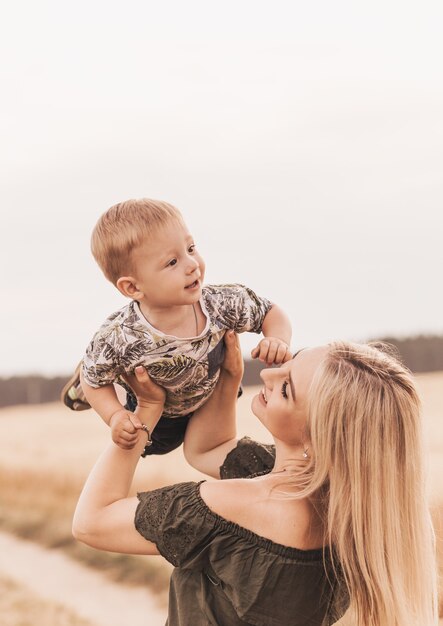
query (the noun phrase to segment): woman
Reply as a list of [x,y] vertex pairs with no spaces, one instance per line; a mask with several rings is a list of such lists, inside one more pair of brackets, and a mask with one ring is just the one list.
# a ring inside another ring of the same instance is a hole
[[[340,343],[302,351],[281,367],[262,371],[263,387],[251,404],[254,413],[275,438],[275,448],[235,438],[235,403],[242,372],[241,357],[235,335],[226,335],[227,354],[222,375],[213,396],[192,419],[185,440],[185,455],[196,468],[222,481],[183,483],[132,497],[127,496],[138,459],[147,439],[143,431],[135,449],[124,451],[111,444],[93,469],[78,503],[73,528],[76,538],[98,549],[139,554],[163,554],[175,567],[171,581],[168,625],[326,626],[335,622],[349,606],[354,626],[429,626],[437,623],[435,566],[432,531],[425,499],[418,399],[411,376],[393,357],[372,346]],[[138,415],[150,433],[161,413],[165,394],[141,371],[131,383],[139,401]]]

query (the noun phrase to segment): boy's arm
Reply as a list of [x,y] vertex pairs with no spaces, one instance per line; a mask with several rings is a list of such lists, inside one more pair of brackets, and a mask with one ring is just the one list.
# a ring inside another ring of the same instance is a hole
[[132,413],[124,408],[118,399],[116,392],[112,384],[97,388],[92,387],[84,379],[82,371],[80,371],[80,380],[82,388],[86,398],[91,406],[100,416],[107,425],[111,427],[113,441],[122,448],[127,449],[131,449],[137,440],[137,432],[136,427],[140,427],[139,419]]
[[264,337],[252,351],[251,354],[252,358],[258,358],[269,365],[274,364],[281,364],[291,359],[290,345],[292,334],[291,324],[289,318],[279,306],[273,304],[272,307],[265,316],[262,326],[262,330]]
[[110,421],[113,414],[119,410],[124,409],[118,398],[113,385],[111,384],[98,388],[94,388],[85,381],[82,371],[80,369],[80,380],[83,391],[87,400],[94,410],[97,412],[107,425],[110,425]]
[[272,337],[280,339],[289,346],[292,336],[292,329],[290,320],[284,311],[277,305],[273,303],[272,307],[265,316],[262,326],[262,332],[265,337]]

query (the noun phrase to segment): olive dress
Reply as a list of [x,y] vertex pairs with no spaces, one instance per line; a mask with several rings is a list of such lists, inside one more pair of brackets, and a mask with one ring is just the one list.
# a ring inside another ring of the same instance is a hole
[[[135,517],[135,527],[147,539],[155,543],[160,553],[175,566],[171,577],[167,626],[329,626],[339,619],[347,608],[348,598],[344,584],[334,574],[328,553],[321,549],[302,550],[275,543],[223,518],[210,510],[200,496],[200,483],[186,482],[148,492],[138,493],[139,502]],[[220,471],[221,478],[249,477],[270,471],[274,464],[274,448],[243,438],[228,455]]]

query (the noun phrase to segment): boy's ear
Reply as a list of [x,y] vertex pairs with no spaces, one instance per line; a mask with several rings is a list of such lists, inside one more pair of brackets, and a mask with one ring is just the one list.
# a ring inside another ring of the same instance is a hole
[[143,293],[138,289],[135,278],[129,276],[125,276],[119,278],[116,283],[116,286],[121,293],[125,296],[131,299],[135,300],[139,299],[143,297]]

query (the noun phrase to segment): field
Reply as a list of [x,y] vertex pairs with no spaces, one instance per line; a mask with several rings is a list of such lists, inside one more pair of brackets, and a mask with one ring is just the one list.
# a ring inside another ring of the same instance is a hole
[[[115,581],[148,586],[157,599],[159,606],[164,606],[170,567],[160,558],[151,559],[103,554],[76,544],[72,540],[70,530],[72,515],[78,495],[86,475],[109,438],[108,429],[92,411],[74,413],[57,403],[44,405],[11,407],[0,410],[0,439],[2,443],[0,461],[0,529],[23,539],[30,539],[49,550],[54,548],[92,568],[104,572]],[[430,498],[443,562],[443,465],[443,372],[416,376],[423,403],[426,445],[428,453],[430,478]],[[59,604],[45,602],[37,597],[17,580],[10,580],[8,573],[8,555],[2,554],[0,564],[0,596],[4,597],[1,612],[8,615],[7,626],[32,624],[36,626],[49,626],[61,624],[84,625],[85,620]],[[139,464],[133,490],[149,489],[178,481],[199,479],[203,476],[188,466],[179,450],[163,457],[143,459]],[[262,441],[270,441],[269,435],[250,413],[250,400],[256,390],[248,387],[239,402],[239,433],[249,435]],[[32,619],[20,614],[28,604],[32,609]]]
[[30,626],[34,623],[35,615],[39,616],[41,624],[56,624],[59,626],[92,626],[91,623],[77,616],[60,604],[48,602],[40,599],[31,591],[27,588],[8,579],[0,577],[0,613],[2,616],[2,626]]

